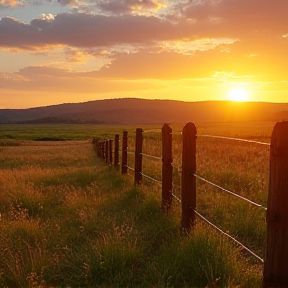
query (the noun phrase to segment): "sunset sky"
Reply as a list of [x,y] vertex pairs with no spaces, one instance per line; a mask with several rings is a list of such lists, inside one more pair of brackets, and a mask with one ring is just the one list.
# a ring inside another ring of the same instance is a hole
[[25,108],[51,105],[70,102],[83,102],[92,100],[131,97],[154,99],[171,99],[187,101],[218,100],[231,100],[230,91],[245,91],[247,101],[288,102],[288,0],[128,0],[0,0],[0,108]]

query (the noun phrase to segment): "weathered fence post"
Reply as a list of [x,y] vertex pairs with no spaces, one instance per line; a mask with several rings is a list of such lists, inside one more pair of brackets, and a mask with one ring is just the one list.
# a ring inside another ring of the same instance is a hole
[[109,156],[109,142],[107,139],[105,142],[105,159],[107,164],[108,164]]
[[98,145],[99,139],[94,137],[92,140],[92,142],[94,149],[95,152],[98,156]]
[[118,168],[119,168],[119,134],[116,134],[115,137],[114,142],[115,140],[114,144],[115,142],[114,155],[114,166]]
[[97,146],[97,154],[100,159],[101,156],[101,145],[100,147],[101,142],[98,141]]
[[101,145],[102,159],[106,160],[105,159],[105,142],[103,141],[102,140]]
[[170,210],[172,203],[172,175],[173,171],[172,162],[172,131],[171,126],[170,128],[168,124],[164,124],[162,128],[162,210],[166,212]]
[[143,131],[141,128],[137,128],[136,131],[135,153],[135,162],[134,177],[134,181],[135,185],[138,184],[140,184],[142,181],[142,152],[143,134],[142,136]]
[[263,287],[268,288],[268,287],[287,288],[288,286],[288,121],[285,121],[276,123],[271,136],[270,159],[270,173],[267,209],[267,244],[265,256],[263,278]]
[[128,142],[128,131],[123,131],[122,148],[122,174],[127,174],[127,169],[128,171],[127,164],[128,163],[127,160],[128,156],[127,158]]
[[197,135],[196,128],[194,124],[190,122],[185,125],[183,129],[182,142],[183,140],[182,157],[182,168],[181,191],[181,198],[182,210],[181,227],[182,231],[187,232],[194,226],[195,222],[195,213],[194,211],[196,207],[196,178],[194,175],[196,172],[196,141]]
[[113,159],[113,140],[111,139],[108,141],[109,145],[108,143],[109,149],[109,164],[112,165]]

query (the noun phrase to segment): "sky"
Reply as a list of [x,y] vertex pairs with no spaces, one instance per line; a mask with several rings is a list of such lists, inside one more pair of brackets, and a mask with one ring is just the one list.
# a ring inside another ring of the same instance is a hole
[[75,103],[101,99],[122,98],[169,99],[185,101],[226,100],[246,101],[288,102],[288,0],[105,0],[0,0],[0,109],[9,108],[26,108],[53,105],[63,103]]

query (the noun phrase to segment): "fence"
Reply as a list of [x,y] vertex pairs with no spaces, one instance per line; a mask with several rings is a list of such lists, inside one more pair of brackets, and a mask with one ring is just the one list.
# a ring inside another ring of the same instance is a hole
[[[271,136],[271,144],[235,138],[223,137],[207,135],[197,135],[196,126],[192,123],[187,123],[184,127],[182,133],[182,158],[181,181],[181,200],[173,193],[172,172],[173,174],[172,151],[172,130],[167,123],[162,128],[162,157],[155,156],[146,154],[142,152],[143,132],[141,128],[136,129],[135,145],[135,149],[134,153],[128,151],[128,132],[124,130],[122,141],[122,157],[121,168],[122,174],[127,174],[128,170],[134,171],[134,182],[136,186],[142,183],[142,176],[162,185],[162,207],[163,211],[168,212],[171,207],[173,198],[180,202],[182,207],[181,228],[182,232],[188,232],[194,227],[196,216],[235,242],[263,264],[264,262],[263,277],[263,287],[288,287],[288,215],[288,211],[287,207],[288,201],[288,121],[284,121],[276,123]],[[215,137],[270,146],[270,171],[267,208],[248,199],[224,188],[196,174],[196,137]],[[199,213],[196,208],[196,179],[204,182],[243,200],[261,209],[267,210],[266,215],[267,231],[266,242],[265,261],[233,237],[216,226]],[[153,158],[158,160],[162,160],[162,182],[142,173],[142,156]],[[112,165],[113,152],[112,150],[113,140],[101,141],[98,139],[94,139],[95,149],[98,156],[104,159],[107,163]],[[115,135],[114,166],[119,168],[119,135]],[[134,168],[128,166],[128,154],[134,154],[135,159]]]

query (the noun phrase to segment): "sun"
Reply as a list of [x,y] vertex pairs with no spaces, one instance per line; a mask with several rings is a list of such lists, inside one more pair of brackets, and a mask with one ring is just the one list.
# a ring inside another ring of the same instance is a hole
[[236,101],[240,102],[247,101],[248,99],[248,94],[247,90],[246,90],[242,88],[234,88],[229,91],[229,99],[232,101]]

